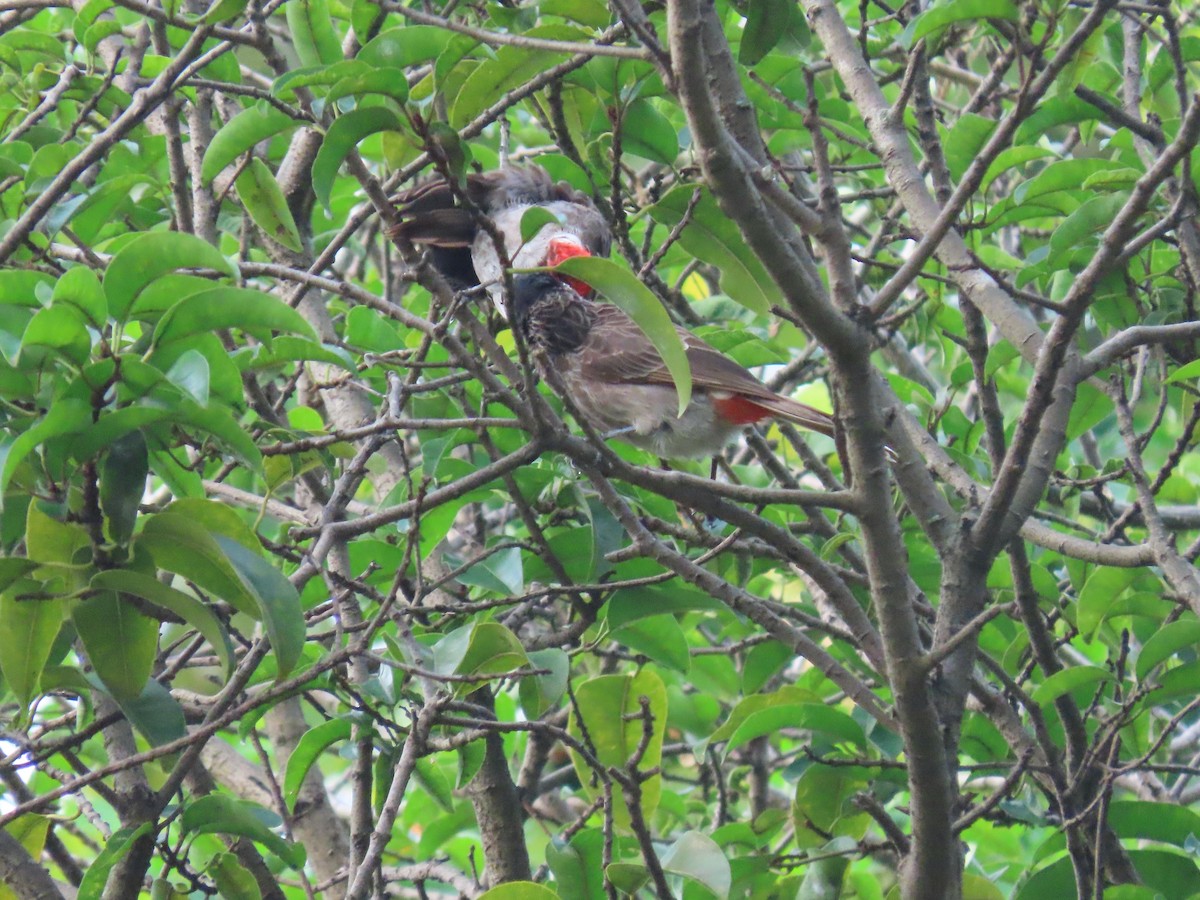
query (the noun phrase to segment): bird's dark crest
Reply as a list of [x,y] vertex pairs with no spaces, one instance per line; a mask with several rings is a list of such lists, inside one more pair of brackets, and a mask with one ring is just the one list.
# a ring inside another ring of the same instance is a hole
[[583,298],[574,290],[552,275],[538,273],[514,277],[514,291],[510,316],[528,342],[553,356],[577,351],[585,344],[596,319],[595,304]]

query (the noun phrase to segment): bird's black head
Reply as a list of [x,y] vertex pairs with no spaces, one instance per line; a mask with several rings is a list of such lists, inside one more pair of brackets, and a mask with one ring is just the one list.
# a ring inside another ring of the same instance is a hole
[[540,302],[552,296],[555,292],[569,288],[554,276],[546,273],[518,274],[513,279],[513,295],[511,299],[510,320],[519,327],[524,328],[530,311]]

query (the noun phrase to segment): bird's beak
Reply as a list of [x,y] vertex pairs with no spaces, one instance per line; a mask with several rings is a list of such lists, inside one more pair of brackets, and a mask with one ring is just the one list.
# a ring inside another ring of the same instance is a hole
[[[592,254],[577,239],[565,238],[553,238],[549,243],[545,264],[551,267],[556,266],[567,259],[578,256],[591,256]],[[555,276],[568,285],[583,297],[590,297],[594,291],[590,285],[576,278],[563,274],[559,274]]]

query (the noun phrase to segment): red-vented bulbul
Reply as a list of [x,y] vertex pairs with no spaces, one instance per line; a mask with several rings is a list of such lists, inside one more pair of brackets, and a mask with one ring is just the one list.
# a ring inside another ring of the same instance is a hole
[[517,275],[510,319],[536,353],[543,371],[550,368],[580,413],[605,436],[618,437],[665,458],[715,456],[746,425],[776,417],[831,437],[835,434],[834,420],[826,413],[773,392],[747,370],[684,329],[676,326],[691,367],[693,396],[682,416],[678,416],[678,398],[672,378],[657,350],[636,323],[618,307],[585,299],[570,285],[550,274]]
[[[513,267],[520,269],[554,265],[564,257],[581,253],[605,257],[610,253],[611,236],[607,223],[587,195],[564,182],[555,182],[544,168],[532,165],[511,167],[487,173],[467,175],[464,188],[465,196],[494,223]],[[480,227],[473,212],[460,206],[452,187],[439,178],[413,188],[398,198],[398,210],[403,220],[393,231],[417,245],[428,247],[435,267],[458,286],[484,285],[502,311],[500,261],[490,234]],[[543,207],[558,221],[546,224],[526,242],[521,239],[521,221],[526,212],[533,206]],[[554,246],[564,242],[577,248],[556,254]],[[584,284],[575,285],[584,295],[590,291]]]

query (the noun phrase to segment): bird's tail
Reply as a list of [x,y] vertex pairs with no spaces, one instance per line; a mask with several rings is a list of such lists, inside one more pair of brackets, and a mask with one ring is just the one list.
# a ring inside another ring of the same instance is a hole
[[806,429],[831,437],[835,437],[836,425],[832,416],[813,407],[779,396],[772,398],[762,398],[755,396],[754,403],[769,411],[770,415],[786,420]]

